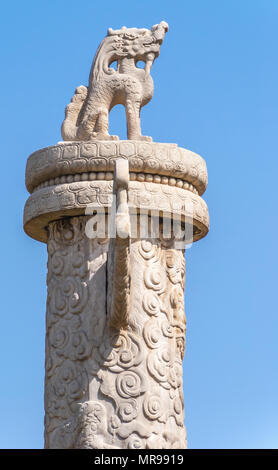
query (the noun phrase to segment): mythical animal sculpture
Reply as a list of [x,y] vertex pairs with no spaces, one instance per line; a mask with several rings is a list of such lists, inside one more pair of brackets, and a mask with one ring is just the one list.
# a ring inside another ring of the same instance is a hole
[[[108,118],[110,110],[117,104],[125,105],[127,124],[127,135],[130,140],[153,140],[149,137],[141,135],[140,116],[140,109],[151,100],[153,93],[153,82],[150,72],[154,60],[159,56],[160,48],[169,25],[163,21],[161,23],[153,26],[151,30],[123,27],[118,30],[109,29],[107,35],[98,48],[91,69],[88,87],[79,86],[65,112],[65,119],[62,125],[62,136],[65,141],[112,140],[118,140],[117,136],[109,135],[108,130],[109,125]],[[145,62],[144,70],[136,66],[139,61]],[[116,69],[110,66],[116,61]]]

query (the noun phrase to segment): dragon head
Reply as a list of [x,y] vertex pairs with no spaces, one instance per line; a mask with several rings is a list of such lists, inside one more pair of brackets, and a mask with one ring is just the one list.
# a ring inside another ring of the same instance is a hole
[[120,29],[116,30],[109,28],[106,36],[100,45],[97,51],[92,67],[90,76],[94,85],[103,74],[111,74],[115,73],[114,68],[109,67],[113,62],[121,60],[125,57],[134,59],[136,64],[139,60],[145,62],[145,73],[148,75],[154,61],[159,55],[160,51],[160,47],[163,41],[165,35],[169,28],[167,23],[163,21],[153,26],[150,30],[145,28],[128,28],[124,26]]
[[[153,62],[159,55],[160,51],[160,47],[169,28],[166,22],[162,21],[161,23],[155,25],[149,30],[144,28],[140,29],[136,28],[127,28],[123,26],[120,30],[113,30],[109,28],[107,36],[114,36],[114,49],[115,53],[119,58],[124,57],[134,58],[136,62],[141,61],[145,61],[147,69],[150,69]],[[148,72],[148,70],[144,69]]]

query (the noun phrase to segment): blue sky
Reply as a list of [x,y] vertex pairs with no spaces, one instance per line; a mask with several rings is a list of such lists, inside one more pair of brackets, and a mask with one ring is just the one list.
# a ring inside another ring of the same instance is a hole
[[[43,448],[43,411],[44,333],[46,290],[46,246],[28,238],[22,230],[22,210],[28,195],[24,185],[25,161],[31,152],[61,140],[60,128],[65,108],[76,86],[87,83],[90,66],[97,47],[109,27],[149,27],[163,20],[169,23],[170,28],[152,72],[155,83],[155,93],[152,101],[142,112],[142,131],[160,142],[175,142],[204,156],[208,165],[209,185],[204,197],[210,210],[211,228],[208,236],[188,250],[185,305],[188,325],[184,373],[186,423],[190,448],[278,448],[278,384],[277,229],[277,137],[278,81],[277,36],[278,2],[274,0],[240,0],[104,1],[83,0],[11,1],[1,5],[1,109],[2,227],[0,238],[2,302],[0,353],[0,448]],[[111,112],[111,132],[125,138],[124,110],[120,106]]]

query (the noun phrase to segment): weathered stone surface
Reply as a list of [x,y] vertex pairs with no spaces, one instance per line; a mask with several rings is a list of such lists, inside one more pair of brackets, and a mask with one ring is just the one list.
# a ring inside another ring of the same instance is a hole
[[[125,105],[127,124],[127,131],[128,139],[135,140],[152,141],[151,137],[141,136],[140,115],[140,109],[151,100],[153,93],[153,82],[150,73],[153,62],[159,56],[160,46],[168,29],[168,24],[163,21],[161,23],[153,26],[150,30],[124,27],[119,30],[113,30],[109,28],[107,35],[100,45],[96,53],[91,69],[88,88],[80,85],[76,90],[71,102],[66,108],[65,117],[62,127],[62,136],[65,141],[113,140],[117,140],[118,136],[110,136],[108,132],[108,118],[110,110],[117,104]],[[137,67],[138,60],[146,63],[144,69]],[[112,62],[116,63],[115,69],[111,67]]]
[[[45,386],[45,448],[65,448],[115,449],[128,448],[166,449],[186,447],[182,382],[182,363],[185,341],[184,289],[185,277],[184,242],[197,241],[207,234],[209,227],[208,208],[201,197],[207,186],[206,164],[201,157],[174,144],[156,143],[141,135],[139,109],[151,99],[153,90],[150,69],[169,26],[162,22],[150,30],[133,28],[110,31],[98,50],[91,69],[88,87],[79,87],[67,109],[62,129],[63,138],[68,141],[34,152],[28,159],[26,170],[26,187],[31,194],[26,203],[24,213],[24,229],[28,235],[47,244],[48,254]],[[122,141],[108,134],[108,113],[113,106],[120,103],[126,106],[128,140]],[[93,236],[97,213],[104,222],[103,229]],[[138,60],[146,61],[144,70],[135,67]],[[179,223],[183,231],[182,237],[175,229]],[[117,70],[110,68],[112,61],[117,61]],[[165,221],[170,233],[165,234]]]
[[[129,162],[130,178],[128,193],[129,207],[147,208],[150,212],[158,209],[172,216],[180,214],[183,219],[189,218],[191,224],[191,211],[188,215],[188,208],[192,206],[194,231],[194,242],[205,236],[208,230],[209,222],[208,212],[206,204],[200,196],[206,188],[207,180],[207,173],[205,161],[196,154],[172,144],[150,143],[146,144],[130,141],[121,141],[113,143],[97,142],[91,144],[80,143],[61,145],[46,148],[32,154],[28,159],[26,171],[26,184],[31,194],[26,204],[24,214],[24,226],[26,233],[37,240],[46,242],[47,238],[46,228],[49,222],[65,217],[84,214],[88,204],[92,208],[111,207],[113,190],[113,172],[116,160],[125,159]],[[83,145],[93,145],[93,153],[88,152],[84,158]],[[105,145],[106,152],[105,157],[100,158],[101,146]],[[127,150],[126,145],[131,145],[132,155]]]
[[[60,178],[59,182],[74,182],[73,176],[81,178],[77,181],[82,181],[83,175],[90,180],[90,173],[95,173],[94,179],[98,179],[100,173],[101,179],[107,179],[107,174],[112,179],[111,174],[114,170],[115,161],[119,158],[126,158],[129,162],[129,170],[137,176],[141,173],[165,178],[164,184],[169,182],[169,177],[174,178],[179,188],[182,180],[185,189],[195,188],[197,194],[202,195],[207,187],[207,172],[205,160],[195,153],[179,147],[175,144],[161,143],[143,143],[134,141],[104,142],[96,141],[92,143],[80,142],[60,144],[33,152],[28,159],[26,169],[26,187],[31,194],[38,187],[54,186],[56,178]],[[105,172],[105,177],[101,174]]]
[[[182,365],[185,337],[185,323],[183,297],[185,268],[183,251],[175,248],[172,240],[164,240],[161,234],[156,238],[146,240],[130,236],[126,239],[91,239],[87,237],[85,229],[90,217],[85,215],[87,210],[112,209],[113,196],[116,190],[117,200],[123,202],[120,192],[125,191],[124,203],[128,205],[124,217],[133,209],[140,210],[150,217],[155,210],[161,216],[171,219],[179,216],[193,225],[194,242],[206,235],[209,225],[207,206],[200,196],[207,183],[206,165],[201,157],[171,144],[148,143],[146,148],[136,141],[112,143],[95,142],[84,151],[84,143],[58,145],[34,153],[28,160],[26,178],[31,195],[26,203],[24,217],[24,228],[29,235],[49,245],[45,398],[45,446],[52,448],[186,448],[186,433],[183,422]],[[124,177],[119,170],[113,183],[113,169],[124,162]],[[145,163],[152,158],[152,164]]]
[[[186,448],[186,434],[184,426],[182,379],[182,360],[184,352],[185,332],[184,301],[183,296],[185,271],[184,252],[173,249],[171,241],[161,238],[150,240],[131,240],[128,262],[132,267],[130,274],[130,301],[128,323],[114,328],[110,318],[114,311],[109,309],[113,284],[113,252],[109,240],[90,240],[85,234],[85,227],[88,217],[81,216],[51,223],[49,227],[48,248],[48,282],[45,397],[46,422],[45,437],[48,448]],[[119,307],[120,311],[122,299],[118,297]],[[127,259],[125,251],[122,262]],[[117,266],[122,265],[119,257]],[[122,276],[118,272],[117,280]]]

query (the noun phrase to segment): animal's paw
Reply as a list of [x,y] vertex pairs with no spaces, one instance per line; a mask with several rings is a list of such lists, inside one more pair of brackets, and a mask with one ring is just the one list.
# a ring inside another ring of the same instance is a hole
[[131,139],[129,140],[134,140],[143,141],[152,142],[153,139],[151,138],[153,137],[140,135],[135,137],[134,137]]
[[113,140],[119,140],[119,137],[116,135],[112,135],[101,133],[93,132],[90,138],[90,140],[102,140],[106,141]]

